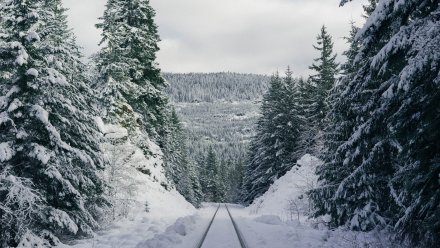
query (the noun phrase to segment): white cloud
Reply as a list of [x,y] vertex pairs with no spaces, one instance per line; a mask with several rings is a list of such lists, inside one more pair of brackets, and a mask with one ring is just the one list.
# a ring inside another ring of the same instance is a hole
[[[348,34],[350,19],[362,23],[362,9],[360,3],[351,3],[342,8],[338,6],[339,0],[184,0],[151,0],[151,4],[155,8],[157,13],[156,20],[162,40],[160,45],[161,50],[158,54],[158,59],[163,71],[186,72],[234,71],[260,73],[271,73],[278,69],[283,70],[287,65],[291,66],[296,74],[307,75],[309,66],[317,54],[312,46],[321,26],[325,24],[334,38],[335,48],[339,55],[347,47],[342,37]],[[105,0],[64,0],[66,6],[70,8],[70,22],[78,37],[78,41],[85,49],[86,55],[98,50],[99,32],[94,27],[98,17],[102,15],[104,8]]]

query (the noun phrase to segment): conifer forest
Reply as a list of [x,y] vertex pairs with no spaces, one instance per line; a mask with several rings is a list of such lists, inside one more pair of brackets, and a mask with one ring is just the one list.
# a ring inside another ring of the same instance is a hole
[[[432,248],[440,246],[440,0],[190,0],[186,1],[168,0],[0,0],[0,248],[194,248],[309,248],[333,247],[350,248]],[[89,13],[96,15],[95,22],[88,20]]]

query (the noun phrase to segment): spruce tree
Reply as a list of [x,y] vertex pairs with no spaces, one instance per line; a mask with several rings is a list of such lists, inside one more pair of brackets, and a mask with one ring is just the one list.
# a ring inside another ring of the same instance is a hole
[[102,198],[103,184],[98,172],[104,168],[104,160],[99,149],[100,137],[93,118],[94,111],[89,106],[93,101],[90,97],[91,93],[83,78],[85,67],[80,61],[78,48],[68,28],[64,9],[60,0],[16,0],[3,2],[0,6],[0,24],[2,32],[0,36],[0,75],[1,85],[0,110],[0,214],[1,220],[0,246],[45,246],[56,245],[60,237],[63,241],[68,237],[91,235],[93,229],[98,227],[99,213],[106,201]]
[[216,176],[216,190],[215,201],[218,202],[225,202],[226,198],[226,192],[228,192],[229,188],[229,179],[227,176],[228,169],[227,166],[226,161],[223,160],[219,163],[218,168],[218,172]]
[[247,190],[245,201],[249,202],[265,192],[275,180],[282,176],[294,166],[297,160],[303,154],[300,145],[301,130],[303,126],[304,119],[299,108],[299,94],[297,82],[293,79],[290,69],[287,69],[286,78],[280,78],[277,74],[272,77],[269,90],[264,97],[261,109],[262,115],[257,124],[256,134],[251,142],[245,181],[246,192]]
[[325,26],[323,26],[317,38],[317,45],[312,45],[320,54],[319,58],[314,59],[315,62],[309,68],[314,71],[315,74],[310,76],[308,80],[302,83],[301,89],[303,98],[302,102],[303,110],[308,122],[307,128],[304,132],[304,141],[307,147],[308,152],[316,155],[321,150],[322,144],[322,139],[323,131],[326,126],[326,117],[330,110],[330,104],[328,101],[329,94],[336,82],[336,77],[339,72],[339,66],[336,62],[336,55],[333,51],[333,41]]
[[205,172],[205,184],[203,190],[205,197],[206,201],[212,201],[216,202],[217,201],[219,197],[218,188],[218,177],[219,171],[217,157],[212,147],[213,146],[210,146],[206,157],[204,170]]
[[169,119],[164,139],[164,145],[163,149],[164,153],[164,160],[167,177],[172,183],[177,184],[181,177],[183,173],[186,173],[184,167],[186,167],[188,162],[187,153],[186,143],[186,139],[184,135],[184,131],[176,112],[172,109]]
[[193,192],[193,197],[194,201],[192,202],[195,207],[200,207],[204,197],[201,184],[200,183],[200,176],[198,172],[198,169],[192,161],[190,161],[190,163],[188,167],[188,175],[191,183],[191,187]]
[[336,216],[338,215],[332,198],[337,189],[337,185],[328,184],[327,182],[340,181],[345,177],[350,169],[348,164],[344,165],[346,170],[342,170],[340,166],[344,161],[346,155],[337,150],[350,138],[350,134],[356,123],[357,114],[349,110],[349,106],[355,104],[347,95],[349,91],[354,85],[351,83],[356,75],[356,69],[359,63],[355,60],[360,47],[360,43],[354,39],[359,29],[352,24],[349,36],[345,39],[349,45],[349,49],[344,54],[348,60],[341,66],[343,76],[336,84],[331,91],[328,99],[331,105],[331,109],[326,118],[328,122],[327,126],[324,131],[324,146],[319,156],[327,163],[317,168],[317,173],[321,182],[326,187],[321,187],[312,191],[310,196],[315,206],[315,216],[330,214],[335,222],[331,223],[332,226],[337,226],[343,224]]
[[[146,131],[150,138],[159,143],[162,148],[165,134],[165,125],[168,119],[168,101],[163,92],[165,86],[165,82],[155,61],[158,48],[159,37],[157,33],[157,27],[154,22],[155,11],[151,8],[148,0],[132,0],[128,1],[118,0],[108,0],[101,23],[95,25],[102,30],[102,37],[101,44],[105,44],[96,59],[98,69],[101,75],[101,85],[97,87],[102,91],[105,107],[108,111],[106,118],[108,122],[123,124],[128,127],[137,123],[142,131]],[[134,116],[135,123],[121,123],[121,116],[127,113]]]
[[[439,78],[439,51],[440,37],[439,6],[437,1],[412,0],[403,2],[379,1],[365,25],[356,35],[361,45],[355,60],[357,64],[352,78],[341,96],[341,102],[346,100],[347,106],[341,113],[341,121],[356,119],[353,127],[347,134],[349,138],[335,149],[334,159],[326,162],[318,172],[322,186],[311,194],[317,205],[317,212],[331,214],[333,225],[347,225],[354,229],[369,230],[385,224],[393,226],[400,237],[412,241],[414,245],[425,247],[435,247],[440,241],[440,214],[439,155],[440,147],[437,141],[440,135],[438,128],[439,124],[438,105],[440,101]],[[325,204],[319,204],[318,198],[323,196],[322,191],[327,188],[334,188],[334,194],[330,190]],[[333,167],[334,173],[328,173],[327,166]]]

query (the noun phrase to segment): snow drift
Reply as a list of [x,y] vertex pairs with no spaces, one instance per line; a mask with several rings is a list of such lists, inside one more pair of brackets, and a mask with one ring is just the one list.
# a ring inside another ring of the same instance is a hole
[[298,167],[294,167],[287,173],[276,181],[274,183],[265,194],[255,199],[248,209],[252,214],[259,214],[276,215],[285,220],[297,218],[298,214],[302,216],[309,210],[309,206],[307,197],[305,193],[317,184],[317,178],[314,172],[317,166],[323,162],[310,154],[307,154],[297,161]]

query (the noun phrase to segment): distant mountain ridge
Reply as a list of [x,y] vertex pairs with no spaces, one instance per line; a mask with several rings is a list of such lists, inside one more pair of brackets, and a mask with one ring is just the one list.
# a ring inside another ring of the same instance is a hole
[[[212,147],[220,161],[232,165],[238,165],[242,166],[247,154],[249,142],[254,133],[255,125],[260,115],[260,106],[262,97],[268,88],[270,77],[263,75],[245,74],[226,72],[224,73],[197,73],[177,74],[167,73],[163,75],[169,84],[167,92],[186,130],[190,159],[195,162],[200,169],[204,167],[203,161],[206,157],[209,147]],[[231,189],[228,200],[234,202],[237,198],[237,189]]]
[[246,74],[230,72],[219,72],[215,73],[164,73],[163,75],[170,85],[167,89],[167,93],[169,94],[171,101],[176,103],[187,102],[206,102],[255,100],[260,99],[268,87],[269,76],[254,74]]

